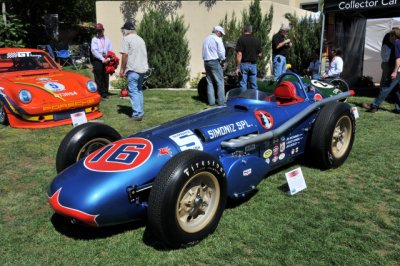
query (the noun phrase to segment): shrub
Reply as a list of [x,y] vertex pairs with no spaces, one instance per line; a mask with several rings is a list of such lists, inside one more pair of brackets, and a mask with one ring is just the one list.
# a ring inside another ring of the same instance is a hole
[[6,18],[6,22],[5,24],[3,18],[0,19],[0,47],[24,47],[24,44],[23,39],[27,32],[23,29],[23,25],[21,21],[16,16],[11,14],[5,13]]
[[145,40],[148,53],[148,59],[150,67],[154,68],[153,73],[148,81],[149,87],[168,87],[179,88],[184,87],[189,78],[189,69],[188,69],[190,57],[188,42],[185,36],[188,28],[184,25],[183,16],[176,17],[172,16],[168,19],[159,12],[154,10],[146,12],[137,30],[139,35]]
[[[250,4],[249,9],[242,12],[242,16],[241,21],[237,20],[233,11],[232,15],[229,19],[227,14],[220,23],[224,27],[226,34],[224,37],[224,41],[235,45],[238,39],[242,33],[243,27],[248,24],[252,25],[253,30],[253,34],[258,37],[261,43],[262,53],[262,59],[258,60],[257,64],[258,72],[258,76],[264,76],[267,70],[267,66],[270,60],[271,54],[271,40],[268,36],[269,32],[271,31],[273,14],[273,6],[271,5],[268,13],[262,15],[260,5],[260,0],[256,0]],[[227,70],[228,72],[236,68],[235,55],[231,58],[227,58],[228,62]]]

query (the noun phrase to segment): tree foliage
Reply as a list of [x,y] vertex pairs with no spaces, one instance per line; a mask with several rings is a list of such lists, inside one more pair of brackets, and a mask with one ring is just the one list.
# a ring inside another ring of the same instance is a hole
[[44,44],[49,42],[52,36],[46,35],[47,29],[46,30],[45,15],[48,14],[58,14],[61,29],[62,28],[68,28],[81,22],[95,22],[95,0],[50,0],[46,1],[38,0],[2,0],[5,4],[8,13],[14,15],[19,18],[27,31],[23,41],[29,46],[35,46],[38,44]]
[[12,14],[5,13],[4,16],[5,14],[6,21],[3,20],[3,17],[1,17],[0,22],[0,47],[24,47],[24,43],[23,39],[27,32],[24,29],[22,21],[18,19],[15,15],[10,15]]
[[[262,58],[258,60],[257,65],[258,71],[260,76],[264,76],[267,70],[267,66],[270,60],[271,46],[271,40],[268,36],[271,30],[272,25],[273,13],[273,6],[271,5],[268,13],[262,15],[260,4],[260,0],[255,0],[254,2],[252,1],[248,9],[243,11],[241,20],[237,20],[234,11],[229,19],[227,13],[224,18],[220,23],[224,27],[226,34],[224,37],[225,42],[235,44],[242,33],[243,26],[248,24],[252,25],[253,30],[253,34],[258,37],[261,43],[262,51]],[[236,67],[234,57],[232,58],[228,58],[228,71],[230,71]]]
[[188,29],[184,24],[183,16],[175,17],[166,18],[164,14],[152,9],[145,13],[143,18],[137,29],[138,34],[145,40],[148,53],[148,59],[150,67],[154,68],[152,75],[149,80],[150,87],[166,87],[179,88],[184,86],[188,80],[189,74],[189,67],[190,53],[187,39],[184,37]]
[[310,16],[299,18],[295,15],[290,14],[286,12],[285,17],[289,22],[291,26],[288,35],[293,45],[289,50],[287,61],[289,63],[292,65],[292,69],[300,74],[303,74],[303,70],[307,68],[315,53],[319,54],[320,42],[321,30],[322,24],[321,19],[316,19]]

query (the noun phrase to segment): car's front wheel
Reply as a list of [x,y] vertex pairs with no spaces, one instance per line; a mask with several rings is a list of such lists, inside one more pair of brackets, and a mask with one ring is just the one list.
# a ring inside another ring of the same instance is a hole
[[334,168],[338,167],[344,163],[350,153],[355,137],[355,119],[351,111],[351,108],[349,104],[341,102],[332,102],[324,106],[318,116],[314,125],[311,138],[311,150],[313,163],[318,167],[325,169]]
[[8,120],[6,111],[3,103],[0,100],[0,124],[5,125],[9,124],[8,123]]
[[56,166],[57,174],[74,163],[84,158],[98,149],[103,147],[117,140],[121,139],[121,135],[113,128],[105,124],[93,122],[89,122],[78,126],[71,130],[64,138],[59,146],[56,158]]
[[187,150],[174,157],[164,166],[155,180],[149,196],[148,217],[150,229],[154,234],[158,238],[169,246],[174,248],[196,244],[216,229],[225,206],[227,194],[225,175],[222,165],[216,158],[204,152],[193,150]]

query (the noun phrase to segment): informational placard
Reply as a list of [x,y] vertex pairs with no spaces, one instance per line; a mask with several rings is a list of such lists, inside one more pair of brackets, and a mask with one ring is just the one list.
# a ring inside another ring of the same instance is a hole
[[286,173],[285,174],[288,183],[289,189],[289,194],[292,195],[293,195],[307,188],[302,171],[300,167]]
[[70,115],[72,120],[73,125],[74,127],[79,125],[82,124],[87,123],[87,119],[86,115],[84,111],[79,112],[75,113],[74,113]]
[[354,116],[355,119],[358,119],[359,118],[359,114],[358,109],[357,107],[352,107],[352,112]]

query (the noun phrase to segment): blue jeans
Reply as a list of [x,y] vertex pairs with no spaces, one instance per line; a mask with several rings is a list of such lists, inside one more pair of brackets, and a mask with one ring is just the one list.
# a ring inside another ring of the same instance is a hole
[[133,110],[132,117],[143,117],[144,113],[143,92],[142,87],[145,73],[139,73],[132,71],[128,71],[127,75],[128,81],[128,86],[129,94],[131,105]]
[[[398,84],[400,83],[400,72],[397,72],[397,74],[396,78],[389,83],[388,81],[384,86],[381,87],[378,97],[373,101],[372,105],[375,107],[379,107],[382,102],[386,99],[393,89],[396,89]],[[397,91],[395,97],[395,108],[396,110],[400,110],[400,95],[399,91]]]
[[250,84],[251,89],[257,89],[257,66],[256,64],[246,63],[241,63],[240,66],[240,71],[242,75],[242,77],[240,81],[240,87],[242,92],[246,90],[247,90],[247,82],[251,83]]
[[207,91],[208,101],[209,105],[215,105],[215,100],[216,102],[215,95],[214,84],[218,85],[217,86],[217,89],[218,105],[224,105],[225,101],[224,81],[223,70],[218,60],[209,60],[211,61],[206,61],[205,60],[204,65],[206,72],[207,87]]
[[282,74],[286,72],[286,57],[282,55],[274,55],[273,58],[273,64],[274,76],[275,80],[279,78]]

